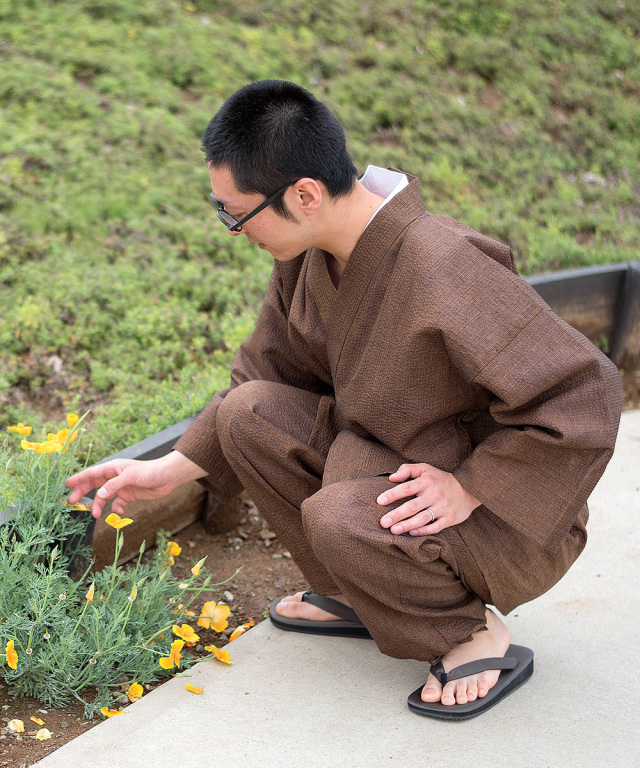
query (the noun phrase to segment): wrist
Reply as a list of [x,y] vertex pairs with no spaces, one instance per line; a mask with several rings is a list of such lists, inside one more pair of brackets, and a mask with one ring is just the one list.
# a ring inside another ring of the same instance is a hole
[[209,474],[179,451],[174,450],[165,456],[157,460],[162,467],[163,473],[166,473],[167,480],[176,486],[178,486],[205,476]]

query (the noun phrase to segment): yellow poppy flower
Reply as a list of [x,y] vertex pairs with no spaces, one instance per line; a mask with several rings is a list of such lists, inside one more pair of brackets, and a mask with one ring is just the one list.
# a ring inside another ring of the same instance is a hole
[[236,639],[246,632],[249,629],[254,626],[254,622],[252,619],[248,622],[244,623],[235,629],[230,636],[229,639],[230,642]]
[[36,717],[31,715],[30,720],[41,726],[44,726],[44,721],[39,718]]
[[199,576],[202,567],[207,558],[206,556],[196,563],[192,568],[191,571],[194,576]]
[[9,431],[14,432],[22,436],[30,435],[32,432],[32,427],[24,425],[21,421],[15,426],[8,426],[7,429]]
[[45,441],[40,443],[30,444],[35,446],[33,449],[36,453],[49,454],[62,451],[63,447],[62,443],[55,439],[49,439]]
[[116,715],[120,715],[124,714],[124,710],[109,709],[107,706],[101,708],[100,712],[104,717],[109,718]]
[[137,683],[132,683],[127,691],[127,695],[130,701],[133,702],[139,699],[143,696],[143,686]]
[[203,693],[204,687],[204,686],[197,688],[191,684],[187,683],[184,687],[191,693],[199,695]]
[[[87,505],[83,503],[79,502],[71,506],[71,509],[75,511],[88,511],[89,509]],[[64,501],[66,502],[63,502],[63,506],[67,506],[68,505],[68,501]]]
[[21,446],[24,450],[32,450],[37,453],[47,453],[60,452],[62,449],[62,445],[56,440],[48,440],[44,442],[30,442],[22,439]]
[[177,640],[172,643],[169,657],[161,657],[159,660],[160,666],[164,669],[171,669],[175,666],[180,667],[181,651],[185,644],[183,640]]
[[184,624],[180,627],[174,624],[172,628],[174,633],[175,634],[189,644],[197,642],[200,638],[188,624]]
[[230,614],[230,607],[224,604],[218,604],[214,601],[210,601],[204,604],[201,613],[201,617],[197,620],[197,625],[207,629],[212,629],[217,632],[221,632],[229,626],[227,619]]
[[118,530],[132,523],[133,523],[133,519],[120,517],[118,514],[112,512],[105,518],[105,522],[112,527]]
[[94,595],[95,589],[95,584],[93,581],[85,597],[86,601],[92,604]]
[[7,724],[8,728],[16,733],[23,733],[25,729],[24,728],[24,722],[19,719],[11,719]]
[[79,421],[79,417],[75,414],[73,413],[69,413],[66,418],[67,423],[70,429],[71,428],[72,429],[77,423]]
[[40,728],[35,735],[35,739],[40,741],[49,740],[52,736],[51,732],[46,728]]
[[6,651],[6,661],[9,667],[15,670],[17,666],[18,659],[18,655],[14,648],[14,641],[13,639],[7,642],[5,653]]
[[219,649],[213,645],[205,646],[205,650],[213,654],[215,658],[227,664],[231,664],[231,661],[229,652],[225,650]]
[[168,557],[172,556],[175,557],[181,554],[182,549],[176,542],[168,541],[165,550],[163,550],[163,554]]

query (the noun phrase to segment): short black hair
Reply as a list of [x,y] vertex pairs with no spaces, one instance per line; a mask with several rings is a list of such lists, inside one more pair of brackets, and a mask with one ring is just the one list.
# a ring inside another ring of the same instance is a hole
[[[258,193],[268,197],[277,189],[304,177],[308,177],[324,182],[332,199],[351,192],[357,178],[357,171],[346,149],[346,140],[343,128],[327,106],[302,87],[292,82],[276,80],[263,80],[251,83],[234,93],[210,121],[203,135],[203,149],[208,164],[214,167],[228,167],[238,191],[242,193]],[[285,218],[292,218],[283,201],[284,191],[273,204],[274,211]]]

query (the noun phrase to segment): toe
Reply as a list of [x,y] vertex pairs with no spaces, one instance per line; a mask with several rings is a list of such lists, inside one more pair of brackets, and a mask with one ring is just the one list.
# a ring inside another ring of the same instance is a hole
[[441,701],[442,705],[451,705],[455,704],[455,697],[456,687],[455,682],[451,682],[446,684],[442,692]]
[[456,703],[461,704],[466,704],[468,700],[467,691],[467,679],[462,679],[457,682],[455,698],[456,696]]
[[425,685],[422,690],[421,697],[424,702],[436,702],[440,700],[442,691],[442,687],[435,677],[436,676],[430,674]]
[[477,677],[473,676],[475,677],[468,678],[467,685],[467,699],[469,702],[477,700],[478,694]]

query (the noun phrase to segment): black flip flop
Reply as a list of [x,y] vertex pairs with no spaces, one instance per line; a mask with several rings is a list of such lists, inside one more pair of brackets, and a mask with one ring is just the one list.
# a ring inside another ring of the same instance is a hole
[[272,602],[270,608],[270,620],[277,627],[284,630],[318,635],[348,637],[371,638],[370,634],[353,609],[329,597],[321,596],[310,590],[302,594],[302,601],[310,603],[334,615],[340,616],[341,620],[319,621],[286,617],[276,613],[276,606],[282,599],[277,599]]
[[523,646],[510,645],[504,658],[487,658],[461,665],[446,673],[440,661],[429,669],[444,686],[447,682],[489,670],[501,670],[500,676],[495,686],[490,689],[486,696],[464,704],[443,705],[439,702],[424,702],[421,698],[422,685],[408,697],[408,705],[411,710],[421,715],[450,720],[461,720],[474,717],[486,711],[519,687],[533,675],[533,651]]

